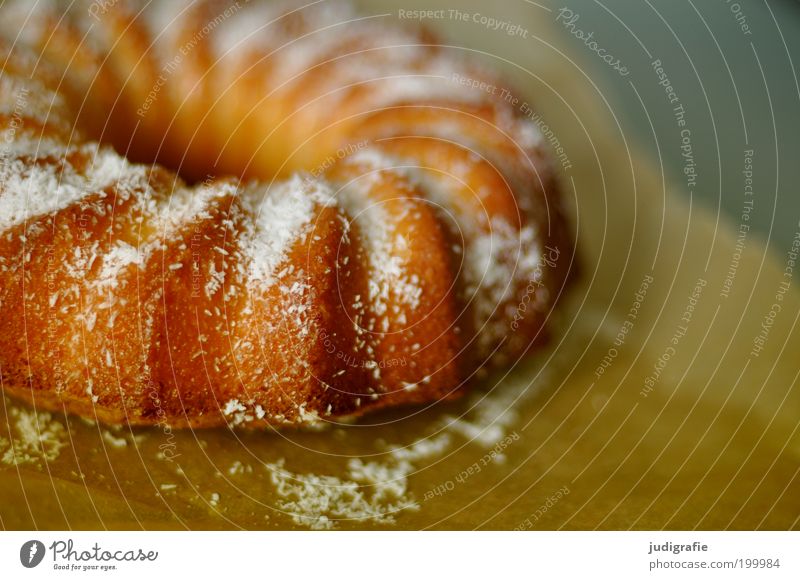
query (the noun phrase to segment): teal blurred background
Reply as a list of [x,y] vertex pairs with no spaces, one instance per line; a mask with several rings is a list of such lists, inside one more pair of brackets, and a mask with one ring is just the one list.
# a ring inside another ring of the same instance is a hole
[[[575,37],[569,38],[571,46],[585,57],[583,63],[592,67],[593,77],[608,91],[626,134],[634,138],[653,158],[660,156],[667,171],[673,175],[677,190],[739,223],[744,201],[744,150],[753,150],[753,205],[751,225],[774,248],[783,253],[796,233],[800,215],[800,89],[798,83],[800,60],[800,2],[785,0],[727,2],[723,0],[571,0],[550,5],[555,9],[566,7],[579,14],[578,27],[595,32],[598,43],[625,62],[631,73],[625,78],[606,66]],[[651,61],[660,59],[686,111],[686,118],[692,129],[693,148],[698,171],[698,184],[691,193],[683,184],[683,160],[674,145],[679,134],[666,103],[665,89],[658,85]]]

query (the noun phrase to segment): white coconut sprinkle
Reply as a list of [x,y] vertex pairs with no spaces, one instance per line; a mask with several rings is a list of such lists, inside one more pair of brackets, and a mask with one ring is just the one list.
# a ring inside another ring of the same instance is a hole
[[304,236],[318,207],[332,203],[329,189],[322,183],[295,176],[288,181],[266,189],[256,184],[252,185],[247,193],[251,198],[262,198],[250,207],[255,216],[254,235],[244,249],[244,254],[248,261],[248,276],[251,283],[257,283],[269,287],[277,281],[275,274],[295,242]]

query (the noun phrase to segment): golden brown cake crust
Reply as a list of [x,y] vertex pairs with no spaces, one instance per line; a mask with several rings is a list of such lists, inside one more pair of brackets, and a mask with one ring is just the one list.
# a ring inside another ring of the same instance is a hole
[[137,3],[120,1],[101,13],[90,4],[5,3],[1,19],[0,146],[0,377],[4,391],[40,408],[62,410],[106,422],[201,427],[221,425],[274,426],[342,420],[379,408],[448,400],[493,366],[513,364],[536,343],[567,278],[573,251],[554,177],[535,124],[507,102],[461,81],[473,78],[499,87],[502,81],[416,29],[352,17],[349,6],[331,2],[300,10],[291,2],[230,3],[206,0],[188,5],[157,0],[141,12]]

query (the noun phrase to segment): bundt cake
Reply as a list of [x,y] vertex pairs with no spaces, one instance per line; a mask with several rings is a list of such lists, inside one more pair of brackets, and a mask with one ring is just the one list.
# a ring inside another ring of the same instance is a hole
[[536,125],[504,96],[502,80],[455,49],[439,45],[429,32],[383,16],[361,17],[345,3],[211,0],[194,2],[99,0],[69,2],[4,2],[0,8],[0,312],[0,377],[4,391],[42,408],[62,410],[109,423],[273,426],[340,420],[381,408],[449,399],[493,367],[512,365],[535,344],[568,276],[572,247],[552,169]]

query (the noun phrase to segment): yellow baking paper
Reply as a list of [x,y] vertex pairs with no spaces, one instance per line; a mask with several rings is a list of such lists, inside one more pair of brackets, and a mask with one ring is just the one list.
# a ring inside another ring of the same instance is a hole
[[[638,154],[636,143],[619,130],[612,102],[608,104],[549,19],[527,17],[526,26],[532,36],[530,53],[514,53],[514,38],[492,35],[460,42],[487,51],[490,66],[504,67],[522,99],[534,101],[542,129],[562,146],[561,182],[576,233],[581,274],[554,317],[551,343],[529,359],[478,387],[475,393],[458,402],[371,416],[354,425],[309,432],[171,431],[167,428],[113,429],[74,417],[39,413],[6,397],[0,415],[0,521],[3,528],[141,529],[630,529],[786,529],[800,526],[800,440],[798,436],[800,269],[791,262],[790,247],[767,250],[751,231],[745,245],[737,244],[738,225],[694,204],[656,163]],[[453,38],[458,38],[457,22],[443,22]],[[496,57],[515,54],[513,63]]]

